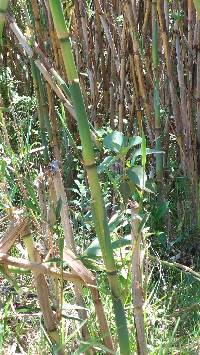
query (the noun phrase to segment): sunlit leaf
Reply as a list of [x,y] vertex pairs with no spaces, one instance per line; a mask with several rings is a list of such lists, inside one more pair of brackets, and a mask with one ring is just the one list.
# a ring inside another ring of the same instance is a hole
[[106,148],[116,153],[118,153],[120,150],[123,144],[123,139],[124,137],[122,133],[117,131],[115,131],[110,134],[109,134],[105,137],[103,141],[105,148]]
[[128,175],[129,179],[141,188],[143,189],[145,186],[146,180],[147,182],[147,177],[142,166],[137,166],[130,168],[128,171]]
[[111,156],[107,156],[109,157],[106,157],[103,161],[98,167],[97,169],[98,173],[102,173],[103,172],[107,169],[108,169],[109,166],[114,162],[114,158]]

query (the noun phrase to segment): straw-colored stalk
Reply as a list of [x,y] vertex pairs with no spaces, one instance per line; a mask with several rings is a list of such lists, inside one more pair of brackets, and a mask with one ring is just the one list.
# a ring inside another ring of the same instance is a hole
[[124,8],[125,15],[129,24],[130,28],[130,32],[132,40],[133,48],[133,55],[132,59],[134,62],[135,70],[138,82],[139,92],[144,104],[144,107],[147,118],[147,130],[150,140],[150,141],[153,146],[153,140],[154,142],[152,128],[153,120],[151,104],[149,100],[147,90],[146,88],[142,62],[141,58],[139,45],[137,36],[138,36],[135,22],[134,21],[134,17],[131,4],[130,1],[126,1]]
[[[49,299],[49,295],[48,286],[44,275],[33,271],[34,278],[40,306],[43,315],[45,328],[49,335],[52,342],[57,346],[58,350],[58,354],[64,354],[63,350],[61,350],[61,345],[59,333],[57,329],[57,325],[56,324],[54,315],[50,305]],[[23,236],[23,240],[29,256],[30,261],[36,263],[41,263],[41,258],[37,249],[35,248],[33,239],[29,231]]]
[[[154,92],[154,104],[155,126],[155,134],[156,148],[159,152],[160,151],[162,150],[161,127],[160,104],[159,87],[159,73],[158,68],[159,70],[158,64],[159,66],[158,49],[158,30],[157,7],[157,0],[153,0],[152,3],[152,62],[153,70]],[[163,155],[161,154],[157,154],[156,157],[156,178],[158,183],[160,184],[162,183],[163,175]]]
[[[65,240],[65,245],[73,251],[75,252],[75,246],[73,232],[69,214],[69,211],[67,199],[61,174],[58,165],[58,161],[61,165],[60,149],[59,145],[58,128],[54,103],[54,98],[48,82],[46,84],[46,90],[41,78],[40,73],[34,62],[31,59],[33,79],[34,79],[34,84],[37,97],[38,107],[38,112],[40,123],[40,127],[43,139],[45,129],[45,125],[48,129],[48,134],[51,147],[55,158],[56,165],[53,177],[53,183],[56,194],[57,202],[61,200],[61,210],[60,208],[61,222],[63,227]],[[87,313],[85,310],[85,304],[82,295],[82,291],[80,287],[74,284],[76,303],[82,308],[78,310],[79,316],[82,320],[87,320]],[[33,2],[34,7],[33,8],[35,16],[36,29],[38,33],[39,43],[41,43],[41,39],[42,32],[40,24],[38,22],[39,13],[36,8],[37,3]],[[54,280],[50,280],[50,284],[52,285],[52,294],[55,294],[53,299],[57,301],[61,298],[62,303],[62,291],[55,284]],[[83,338],[86,342],[89,338],[89,333],[87,324],[84,324],[82,328]],[[47,92],[47,98],[45,97]]]
[[134,317],[136,330],[137,344],[137,348],[138,354],[142,355],[146,355],[148,354],[147,350],[147,346],[145,333],[144,316],[143,308],[144,300],[142,284],[142,278],[141,255],[141,240],[142,238],[140,230],[139,232],[140,218],[138,214],[139,212],[139,206],[136,201],[131,203],[132,227],[131,231],[132,237],[133,248],[132,259],[132,291],[133,299]]

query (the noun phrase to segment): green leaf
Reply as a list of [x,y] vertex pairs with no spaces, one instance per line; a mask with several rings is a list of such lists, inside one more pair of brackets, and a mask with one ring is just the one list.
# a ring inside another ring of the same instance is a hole
[[111,156],[107,156],[109,157],[106,157],[103,161],[98,167],[97,169],[98,173],[100,173],[104,172],[114,161],[116,159]]
[[125,157],[129,150],[133,147],[137,145],[141,144],[142,140],[143,139],[139,136],[134,136],[130,138],[124,136],[123,142],[123,146],[121,148],[118,156],[119,158],[124,157]]
[[26,201],[24,201],[26,207],[30,209],[34,212],[39,214],[40,212],[39,207],[30,199]]
[[147,221],[148,221],[150,214],[151,213],[147,213],[143,216],[142,220],[139,225],[139,232],[141,232],[144,228],[145,226]]
[[145,187],[145,184],[147,180],[147,177],[143,167],[141,166],[134,166],[136,167],[132,167],[128,170],[128,174],[129,179],[142,189]]
[[119,212],[117,212],[110,218],[109,223],[109,229],[111,233],[121,224],[124,218],[124,214]]
[[126,156],[126,155],[131,148],[137,145],[141,144],[142,140],[143,139],[139,136],[134,136],[130,138],[125,136],[120,132],[116,131],[114,131],[106,136],[103,141],[104,143],[105,148],[106,148],[114,152],[119,154],[119,157],[123,157]]
[[99,244],[98,238],[95,238],[94,240],[85,251],[84,254],[87,254],[87,256],[93,258],[93,257],[97,257],[102,255],[101,252],[101,250]]
[[64,236],[60,236],[59,239],[59,247],[60,255],[63,255],[64,245]]
[[[140,148],[136,150],[135,151],[132,156],[131,164],[133,164],[134,166],[135,162],[135,161],[138,156],[142,156],[142,148]],[[159,151],[155,149],[147,148],[146,149],[146,155],[155,154],[161,154],[165,153],[163,151]]]
[[[83,256],[85,257],[86,256],[90,258],[96,258],[101,256],[102,255],[98,239],[96,237],[93,242],[90,245],[85,251]],[[113,250],[117,249],[131,245],[132,242],[131,235],[128,235],[123,238],[121,238],[113,242],[112,241],[112,246]]]
[[31,208],[34,211],[38,213],[40,213],[40,208],[39,208],[37,196],[35,190],[36,192],[36,190],[31,182],[26,178],[24,178],[23,181],[30,198],[26,203],[27,207]]
[[93,257],[88,257],[88,255],[86,254],[83,255],[78,258],[79,259],[83,262],[84,266],[92,271],[92,270],[96,272],[98,271],[99,272],[105,271],[105,269],[102,264],[100,264],[94,260],[97,258]]
[[3,159],[1,159],[0,162],[0,181],[2,181],[4,179],[6,171],[6,165],[7,165],[5,160]]
[[156,210],[156,219],[158,220],[160,219],[168,212],[169,208],[169,201],[164,201],[164,202],[160,204]]
[[156,194],[157,192],[157,187],[155,181],[151,180],[153,179],[148,179],[145,185],[145,189],[146,187],[152,194]]
[[131,147],[129,146],[122,146],[118,155],[117,154],[117,158],[122,159],[126,156]]
[[121,132],[115,131],[110,134],[109,134],[105,137],[103,141],[105,148],[106,148],[116,153],[120,153],[119,152],[123,144],[124,138],[123,134]]
[[112,243],[113,250],[128,246],[132,244],[132,236],[130,235],[128,235],[124,237],[117,240]]
[[130,138],[129,138],[128,142],[128,146],[131,147],[138,145],[142,143],[142,138],[139,136],[134,136]]
[[31,314],[34,313],[38,313],[41,311],[39,310],[41,309],[32,307],[24,306],[19,306],[21,307],[17,307],[15,311],[18,313],[22,314],[25,313]]

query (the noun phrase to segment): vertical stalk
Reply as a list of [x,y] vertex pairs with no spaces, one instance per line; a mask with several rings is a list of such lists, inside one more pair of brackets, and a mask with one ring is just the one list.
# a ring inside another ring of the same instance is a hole
[[137,77],[139,90],[141,98],[143,101],[144,109],[146,114],[147,120],[146,125],[147,123],[147,131],[149,136],[150,142],[153,146],[153,140],[154,142],[152,127],[154,120],[152,116],[152,107],[147,90],[146,85],[144,73],[142,59],[144,58],[141,58],[140,49],[138,39],[138,33],[136,24],[134,21],[134,16],[132,8],[130,1],[130,0],[125,2],[124,9],[125,15],[129,24],[130,32],[132,40],[133,48],[133,60],[135,68],[136,75]]
[[198,0],[193,0],[195,8],[197,12],[198,19],[200,19],[200,1]]
[[111,56],[111,52],[110,55],[110,85],[109,89],[110,107],[110,125],[113,130],[115,127],[115,121],[114,123],[115,117],[115,82],[116,81],[115,78],[116,78],[115,71],[115,67],[112,55]]
[[[106,69],[105,57],[103,45],[103,35],[101,29],[101,24],[100,17],[98,11],[95,10],[95,58],[96,64],[98,63],[98,59],[100,56],[101,69],[100,74],[102,78],[103,92],[103,104],[105,108],[105,112],[108,110],[109,106],[109,76]],[[99,75],[99,74],[97,74],[97,80]],[[96,71],[97,69],[97,64],[96,66]]]
[[[3,48],[3,32],[5,21],[6,14],[8,7],[8,0],[0,0],[0,49],[1,57],[3,58],[0,58],[1,74],[2,75],[4,76],[6,83],[6,85],[1,85],[0,90],[0,100],[2,96],[3,104],[6,106],[10,105],[9,104],[9,94],[7,82],[7,51],[6,47],[4,47]],[[4,42],[4,46],[5,46],[5,43]]]
[[77,71],[75,65],[68,32],[65,23],[61,2],[59,1],[50,0],[49,3],[54,23],[60,44],[64,63],[67,74],[73,103],[75,110],[78,127],[82,146],[83,162],[86,169],[89,184],[92,197],[93,207],[93,218],[97,235],[99,240],[111,290],[115,316],[118,332],[119,342],[121,354],[125,355],[130,354],[128,332],[125,313],[121,299],[121,292],[115,264],[108,224],[101,188],[96,168],[94,151],[90,133],[88,120],[79,83]]
[[0,45],[2,45],[3,28],[4,28],[6,14],[8,6],[8,0],[0,0]]
[[123,132],[123,121],[125,112],[124,95],[125,86],[126,66],[125,54],[126,48],[126,29],[125,22],[124,20],[121,36],[121,53],[120,72],[120,79],[119,98],[119,124],[118,122],[119,131]]
[[[199,176],[200,168],[200,122],[200,99],[199,101],[200,93],[200,21],[198,18],[196,22],[197,38],[197,82],[196,86],[197,98],[196,113],[197,111],[197,131],[196,135],[197,141],[197,150],[196,148],[197,156],[197,164],[198,174]],[[200,229],[200,182],[198,179],[198,229]]]
[[[159,87],[158,64],[158,30],[157,7],[157,0],[153,0],[152,3],[152,59],[153,71],[154,93],[154,102],[155,124],[155,134],[156,148],[158,151],[162,150],[161,129],[160,106]],[[163,178],[163,155],[161,154],[157,154],[156,157],[156,178],[159,183],[161,183]]]
[[140,218],[138,214],[139,212],[139,204],[136,202],[131,202],[131,213],[132,217],[131,230],[133,247],[132,262],[132,289],[133,299],[134,317],[136,330],[137,344],[137,348],[138,354],[142,355],[146,355],[148,354],[147,350],[147,346],[145,333],[144,316],[143,307],[144,301],[142,283],[142,279],[141,256],[141,240],[142,238],[140,230],[139,232]]
[[[45,130],[45,123],[47,127],[50,144],[56,161],[56,174],[53,175],[53,182],[56,194],[57,201],[61,200],[61,209],[60,213],[65,239],[65,245],[71,250],[75,251],[74,237],[70,219],[68,203],[61,174],[58,165],[58,161],[61,167],[61,163],[59,137],[58,124],[57,124],[54,100],[50,86],[48,82],[46,84],[46,89],[41,77],[39,71],[31,58],[32,73],[34,76],[34,84],[40,109],[39,114],[41,130],[44,136]],[[32,7],[34,16],[35,32],[37,35],[40,48],[43,49],[44,38],[42,26],[40,24],[40,16],[37,1],[33,0],[32,3]],[[87,313],[85,310],[85,305],[81,287],[74,285],[76,301],[79,306],[83,308],[78,311],[80,318],[87,320]],[[84,341],[88,340],[90,335],[88,329],[87,324],[84,324],[82,328],[82,333]],[[59,293],[62,299],[62,292],[58,292],[57,293],[57,299]],[[93,354],[92,350],[89,350],[89,354]]]
[[[86,5],[85,0],[78,0],[78,3],[80,15],[81,28],[79,30],[80,37],[82,38],[82,42],[87,69],[89,83],[90,87],[91,99],[92,110],[91,108],[91,117],[93,121],[96,116],[97,116],[97,102],[98,92],[97,81],[96,83],[92,62],[92,55],[90,45],[91,40],[88,31],[88,23],[86,13]],[[76,6],[76,1],[75,4]]]
[[[46,130],[45,123],[48,122],[48,118],[44,94],[44,90],[42,90],[42,83],[39,70],[38,69],[32,59],[30,61],[31,67],[31,71],[33,79],[35,90],[37,102],[37,108],[39,121],[40,127],[40,132],[42,144],[45,147],[44,152],[44,160],[46,164],[49,162],[48,145],[46,134]],[[51,139],[50,131],[50,129],[49,128],[49,133]]]
[[[198,38],[196,46],[197,48],[197,145],[199,150],[200,148],[200,22],[198,19],[196,24],[197,30],[197,38]],[[199,163],[199,167],[198,168],[200,172],[200,161]],[[198,156],[199,158],[199,153]]]
[[[44,324],[47,331],[53,343],[57,345],[59,349],[61,345],[59,333],[57,329],[57,327],[52,310],[50,304],[49,299],[49,295],[48,286],[44,275],[37,272],[33,272],[38,296],[38,299],[43,316],[44,320]],[[33,239],[29,231],[27,231],[27,233],[23,235],[23,240],[27,250],[28,251],[29,259],[32,262],[36,262],[40,263],[41,259],[39,253],[36,248],[35,248]],[[58,350],[58,354],[63,355],[64,355],[64,351],[63,350]]]
[[180,111],[180,104],[176,89],[176,81],[174,80],[175,76],[173,69],[174,60],[172,58],[172,51],[170,46],[170,42],[168,30],[168,20],[164,18],[166,16],[163,10],[162,6],[162,2],[163,1],[159,0],[157,2],[157,8],[159,20],[160,29],[162,40],[164,51],[165,60],[168,78],[169,80],[169,87],[170,91],[171,103],[176,125],[177,141],[179,145],[180,148],[181,160],[184,160],[183,151],[183,138],[182,119]]

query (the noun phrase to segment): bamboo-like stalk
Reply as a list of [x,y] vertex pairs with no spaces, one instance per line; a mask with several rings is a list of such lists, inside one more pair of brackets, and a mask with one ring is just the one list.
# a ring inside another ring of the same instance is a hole
[[[31,262],[21,258],[16,258],[0,252],[0,264],[5,265],[11,273],[20,273],[18,274],[28,273],[31,271],[35,271],[35,272],[51,276],[57,279],[63,279],[63,280],[83,285],[92,289],[97,290],[95,285],[88,284],[77,274],[73,274],[69,272],[64,271],[60,272],[57,268],[53,267],[49,267],[44,263],[37,263]],[[162,264],[167,267],[171,267],[175,269],[179,269],[186,274],[190,274],[198,280],[200,280],[200,273],[196,272],[192,269],[186,266],[176,262],[170,262],[162,260],[155,256],[151,256],[148,257],[152,260]]]
[[[46,195],[45,176],[41,170],[37,180],[38,200],[41,213],[41,227],[42,231],[40,240],[39,240],[41,248],[45,253],[45,261],[48,261],[50,258],[55,256],[54,250],[53,239],[53,234],[52,227],[56,220],[52,220],[54,216],[51,207],[47,203]],[[60,294],[58,291],[58,284],[59,286],[58,280],[56,280],[52,277],[47,277],[48,284],[50,297],[52,304],[55,309],[57,313],[57,319],[60,319]],[[50,222],[48,219],[50,216]],[[49,211],[52,212],[50,215]]]
[[0,0],[0,45],[2,45],[2,40],[3,30],[5,22],[6,14],[8,7],[9,0]]
[[93,218],[97,235],[99,240],[111,290],[118,333],[121,354],[130,354],[128,332],[125,314],[121,298],[121,292],[116,269],[112,248],[108,224],[102,193],[95,163],[95,157],[89,127],[87,116],[79,84],[78,76],[75,65],[69,37],[64,18],[61,2],[50,0],[49,2],[52,15],[59,40],[69,83],[72,99],[73,102],[83,150],[83,160],[87,173],[88,180],[92,197],[93,206]]
[[193,23],[194,11],[193,4],[192,0],[188,0],[188,87],[189,91],[188,100],[188,110],[191,116],[192,112],[191,113],[192,106],[192,94],[191,96],[192,90],[192,79],[193,61],[193,34],[194,36],[193,27]]
[[[54,100],[53,94],[50,86],[48,82],[46,84],[47,97],[48,101],[48,107],[45,98],[45,89],[42,82],[39,76],[39,87],[40,93],[39,98],[43,101],[42,108],[44,112],[43,116],[43,120],[49,123],[50,129],[48,130],[50,143],[55,159],[54,164],[58,165],[54,166],[54,173],[52,174],[52,178],[57,200],[55,202],[61,201],[61,209],[60,211],[61,221],[63,228],[65,240],[65,244],[69,249],[76,253],[76,250],[74,240],[74,236],[72,226],[70,219],[68,203],[67,198],[65,191],[64,185],[58,164],[59,164],[62,168],[62,163],[60,153],[59,135],[58,124],[56,117],[55,105]],[[78,311],[79,317],[84,320],[87,320],[87,313],[85,309],[86,308],[82,294],[82,288],[75,284],[74,287],[76,302],[80,308]],[[35,20],[36,32],[41,49],[43,48],[42,37],[42,30],[39,19],[38,3],[34,0],[32,4]],[[84,323],[81,329],[84,341],[88,340],[90,336],[88,328],[87,323]],[[62,292],[55,292],[56,296],[56,299],[62,298]],[[52,290],[56,288],[54,284],[53,280],[49,280],[52,285]],[[92,355],[93,353],[91,348],[88,352]]]
[[169,41],[169,37],[168,30],[166,25],[166,21],[164,17],[164,12],[162,8],[162,2],[161,0],[157,0],[157,6],[159,21],[162,40],[163,44],[165,59],[165,61],[167,69],[167,73],[169,81],[169,85],[171,100],[172,107],[176,125],[177,141],[179,145],[180,149],[181,157],[184,153],[183,149],[182,124],[182,120],[180,120],[181,115],[180,110],[180,104],[176,89],[175,76],[173,70],[173,63],[171,55],[171,50]]
[[[8,266],[12,267],[10,268],[11,272],[19,272],[31,271],[40,274],[48,275],[53,277],[56,279],[62,279],[71,282],[77,283],[81,285],[86,285],[85,281],[79,276],[79,275],[64,271],[60,272],[57,268],[53,267],[49,267],[46,263],[36,262],[29,261],[21,258],[12,257],[7,254],[3,253],[0,252],[0,264]],[[88,287],[92,287],[92,285],[87,285]]]
[[[176,45],[177,67],[178,80],[180,91],[180,107],[182,119],[182,123],[184,131],[184,142],[185,158],[183,162],[183,166],[185,174],[190,178],[194,189],[197,190],[197,182],[198,180],[196,166],[197,165],[195,152],[194,154],[195,148],[195,140],[193,136],[193,124],[191,120],[191,117],[188,112],[187,105],[187,90],[185,82],[184,69],[184,64],[182,56],[181,47],[181,41],[180,34],[177,28],[176,35]],[[197,211],[197,198],[196,193],[193,200],[194,212],[194,217]]]
[[125,110],[124,99],[125,80],[126,70],[125,49],[126,51],[126,26],[124,21],[123,24],[123,25],[121,37],[122,44],[121,49],[121,54],[120,73],[120,88],[119,107],[119,124],[118,122],[119,131],[123,132],[123,122]]
[[53,81],[51,76],[45,66],[43,62],[42,63],[40,59],[34,57],[34,52],[32,48],[30,47],[26,38],[21,31],[16,23],[13,18],[9,15],[10,16],[7,16],[10,28],[29,57],[32,59],[42,75],[49,84],[50,85],[52,89],[63,103],[66,108],[72,117],[76,117],[75,116],[74,112],[70,103],[66,98],[59,87]]
[[136,329],[137,339],[137,346],[138,354],[143,355],[148,355],[147,346],[145,332],[144,318],[143,307],[144,301],[142,285],[142,278],[141,255],[141,233],[139,229],[140,220],[138,215],[139,211],[139,204],[136,202],[131,202],[132,227],[131,233],[132,233],[133,252],[132,257],[132,289],[133,297],[134,317]]
[[[49,131],[48,129],[50,143],[55,158],[57,163],[57,167],[55,167],[55,172],[53,175],[53,181],[57,199],[57,203],[61,198],[61,209],[60,213],[61,217],[61,222],[63,227],[65,239],[65,244],[69,248],[75,252],[75,246],[73,233],[70,219],[68,210],[69,211],[67,199],[62,178],[60,171],[58,167],[58,161],[61,166],[60,148],[59,144],[57,123],[56,118],[56,114],[54,106],[54,101],[50,87],[48,83],[46,84],[48,103],[48,107],[45,98],[45,89],[41,80],[40,74],[37,68],[35,67],[37,78],[35,88],[37,94],[37,86],[39,86],[39,102],[43,101],[42,102],[41,109],[43,113],[42,116],[42,121],[49,123]],[[77,304],[83,309],[78,310],[79,316],[81,319],[86,320],[87,318],[87,313],[85,310],[85,305],[84,300],[82,296],[82,290],[80,286],[74,285],[75,295]],[[88,329],[87,324],[84,324],[82,328],[83,339],[86,341],[89,339],[89,333]],[[52,292],[56,288],[53,282]],[[50,280],[51,285],[54,280]],[[58,300],[59,295],[56,295]],[[33,62],[32,66],[35,64]],[[90,351],[91,355],[93,353]]]
[[[135,70],[134,62],[131,59],[130,64],[130,66],[131,74],[134,86],[133,105],[134,103],[137,119],[138,134],[141,136],[142,136],[142,128],[143,130],[142,123],[142,111],[140,103],[140,97],[139,93],[137,80]],[[132,55],[131,56],[132,58]]]
[[[155,125],[155,133],[156,149],[159,151],[163,150],[162,149],[161,126],[160,107],[159,84],[159,83],[158,60],[159,62],[158,53],[158,31],[157,8],[157,0],[153,0],[152,3],[152,62],[153,68],[154,90],[154,103]],[[158,183],[160,184],[162,183],[163,175],[163,155],[161,154],[157,154],[156,157],[156,178]]]
[[97,105],[97,100],[98,90],[97,83],[95,80],[94,75],[94,71],[92,65],[92,58],[88,32],[88,26],[86,12],[86,6],[85,1],[81,0],[78,0],[78,5],[76,1],[75,6],[77,4],[77,8],[79,5],[80,20],[81,24],[81,28],[79,28],[79,32],[83,39],[82,41],[83,45],[85,58],[86,62],[88,77],[90,87],[91,99],[92,110],[91,115],[92,121],[97,115],[97,111],[96,113]]
[[[197,144],[198,152],[200,149],[200,21],[198,20],[196,25],[197,29],[197,35],[198,33],[197,39],[198,37],[197,44],[197,91],[196,89],[197,93]],[[198,158],[199,166],[198,168],[200,172],[200,158],[198,153]]]
[[[38,299],[43,316],[44,320],[44,324],[47,331],[53,343],[57,346],[58,350],[58,354],[63,355],[64,355],[63,349],[62,351],[61,349],[61,345],[59,333],[57,329],[57,325],[56,324],[54,315],[50,305],[49,299],[49,295],[48,286],[45,278],[44,275],[36,272],[33,272],[36,287],[38,296]],[[25,245],[28,252],[29,258],[31,262],[35,262],[40,263],[41,259],[39,254],[36,248],[35,248],[33,239],[30,233],[27,229],[27,233],[23,236],[23,240]]]
[[13,218],[8,228],[4,234],[0,241],[0,252],[3,253],[8,253],[11,248],[15,243],[16,239],[19,238],[20,234],[22,234],[25,229],[27,229],[28,221],[27,217],[22,219],[18,218]]
[[178,79],[180,90],[180,103],[181,113],[182,117],[183,127],[185,131],[185,138],[186,150],[187,154],[188,154],[190,146],[190,138],[191,130],[190,123],[188,118],[187,101],[187,94],[185,82],[184,71],[184,67],[181,49],[181,45],[180,36],[177,29],[176,34],[176,47],[177,65],[177,69]]
[[[196,145],[197,161],[197,165],[198,173],[200,172],[200,22],[199,17],[196,21],[196,32],[197,36],[196,40],[197,56],[197,72],[196,91],[196,95],[197,101],[196,108],[197,118],[196,116],[197,126],[196,138],[197,142]],[[200,182],[198,179],[198,210],[197,214],[198,222],[198,229],[200,229],[200,192],[199,194],[200,188]]]
[[[44,160],[47,165],[49,161],[48,147],[46,135],[46,130],[45,123],[49,123],[46,102],[44,93],[43,84],[41,80],[40,73],[34,62],[33,63],[32,58],[30,61],[31,65],[31,69],[33,81],[35,89],[36,96],[37,102],[37,108],[38,116],[40,127],[40,132],[42,144],[45,147],[44,152]],[[50,138],[51,138],[51,134],[49,124],[48,126],[49,130],[48,128]]]
[[146,1],[146,6],[144,20],[143,24],[142,31],[143,36],[145,36],[147,31],[149,18],[151,10],[151,1],[149,0]]
[[51,74],[53,78],[64,92],[69,99],[70,97],[70,93],[69,89],[67,85],[60,75],[55,69],[43,52],[36,41],[33,42],[33,46],[32,48],[36,56],[37,55],[41,60],[41,61],[46,68]]
[[[109,77],[108,72],[106,69],[106,62],[104,54],[103,43],[103,35],[101,29],[101,23],[99,14],[96,10],[95,13],[95,60],[97,64],[98,62],[98,58],[100,57],[101,68],[101,72],[103,91],[103,107],[104,105],[106,111],[108,110],[109,104]],[[97,77],[99,80],[98,76]]]
[[96,286],[96,281],[94,276],[91,271],[86,268],[80,260],[77,260],[75,254],[69,250],[65,248],[63,254],[63,260],[67,262],[70,267],[75,273],[75,274],[80,275],[87,285],[91,285],[92,287],[90,289],[91,294],[95,309],[97,317],[100,327],[105,346],[109,349],[113,351],[114,351],[113,342],[110,333],[105,315],[100,296],[98,289]]
[[126,1],[125,5],[124,6],[125,15],[129,23],[130,27],[130,32],[132,40],[133,46],[133,58],[135,66],[136,69],[135,69],[137,77],[139,90],[140,91],[140,95],[144,103],[145,112],[147,117],[147,130],[151,144],[153,145],[154,140],[153,137],[153,133],[152,129],[153,121],[151,104],[149,100],[144,77],[142,60],[141,60],[139,44],[138,42],[137,35],[136,25],[134,21],[134,17],[131,4],[130,1]]
[[[49,65],[45,66],[46,62],[46,61],[42,62],[39,58],[35,59],[33,49],[30,47],[26,38],[20,30],[18,26],[12,17],[12,16],[8,15],[7,17],[9,25],[12,31],[19,42],[21,46],[22,46],[26,53],[34,62],[36,66],[39,70],[41,74],[49,85],[59,98],[73,119],[74,117],[75,119],[75,113],[73,109],[71,104],[65,96],[59,86],[55,83],[53,79],[49,73]],[[69,94],[69,91],[66,84],[64,85],[63,86],[63,81],[57,72],[50,70],[51,73],[54,73],[56,79],[60,86],[64,89],[65,93]],[[97,136],[91,124],[90,125],[91,129],[91,133],[92,139],[94,143],[98,149],[101,149],[101,145],[97,139]],[[37,49],[37,53],[40,52]]]
[[194,278],[199,281],[200,281],[200,273],[195,271],[189,267],[179,263],[175,262],[171,262],[164,260],[160,259],[158,256],[154,256],[150,255],[149,257],[151,260],[161,264],[162,265],[173,269],[178,270],[182,272],[187,275],[188,274],[189,274]]
[[53,167],[53,172],[51,173],[49,172],[53,181],[54,187],[56,194],[58,204],[60,200],[61,204],[61,212],[60,210],[61,221],[63,228],[65,239],[65,245],[75,253],[75,246],[73,233],[72,226],[70,219],[69,212],[67,197],[65,191],[63,182],[62,178],[58,164],[58,161],[55,161],[52,163]]
[[198,17],[200,20],[200,1],[198,0],[193,0],[195,8],[197,12]]
[[117,73],[119,73],[120,67],[120,63],[119,58],[114,41],[111,33],[107,19],[102,10],[99,0],[94,0],[95,7],[97,12],[98,12],[101,22],[103,28],[105,33],[105,35],[108,41],[111,52],[115,65]]
[[115,81],[116,83],[115,77],[116,79],[115,71],[115,67],[113,59],[111,55],[111,53],[109,53],[109,57],[111,62],[110,65],[110,85],[109,89],[110,107],[110,125],[113,130],[115,127],[115,122],[114,124],[115,116]]

